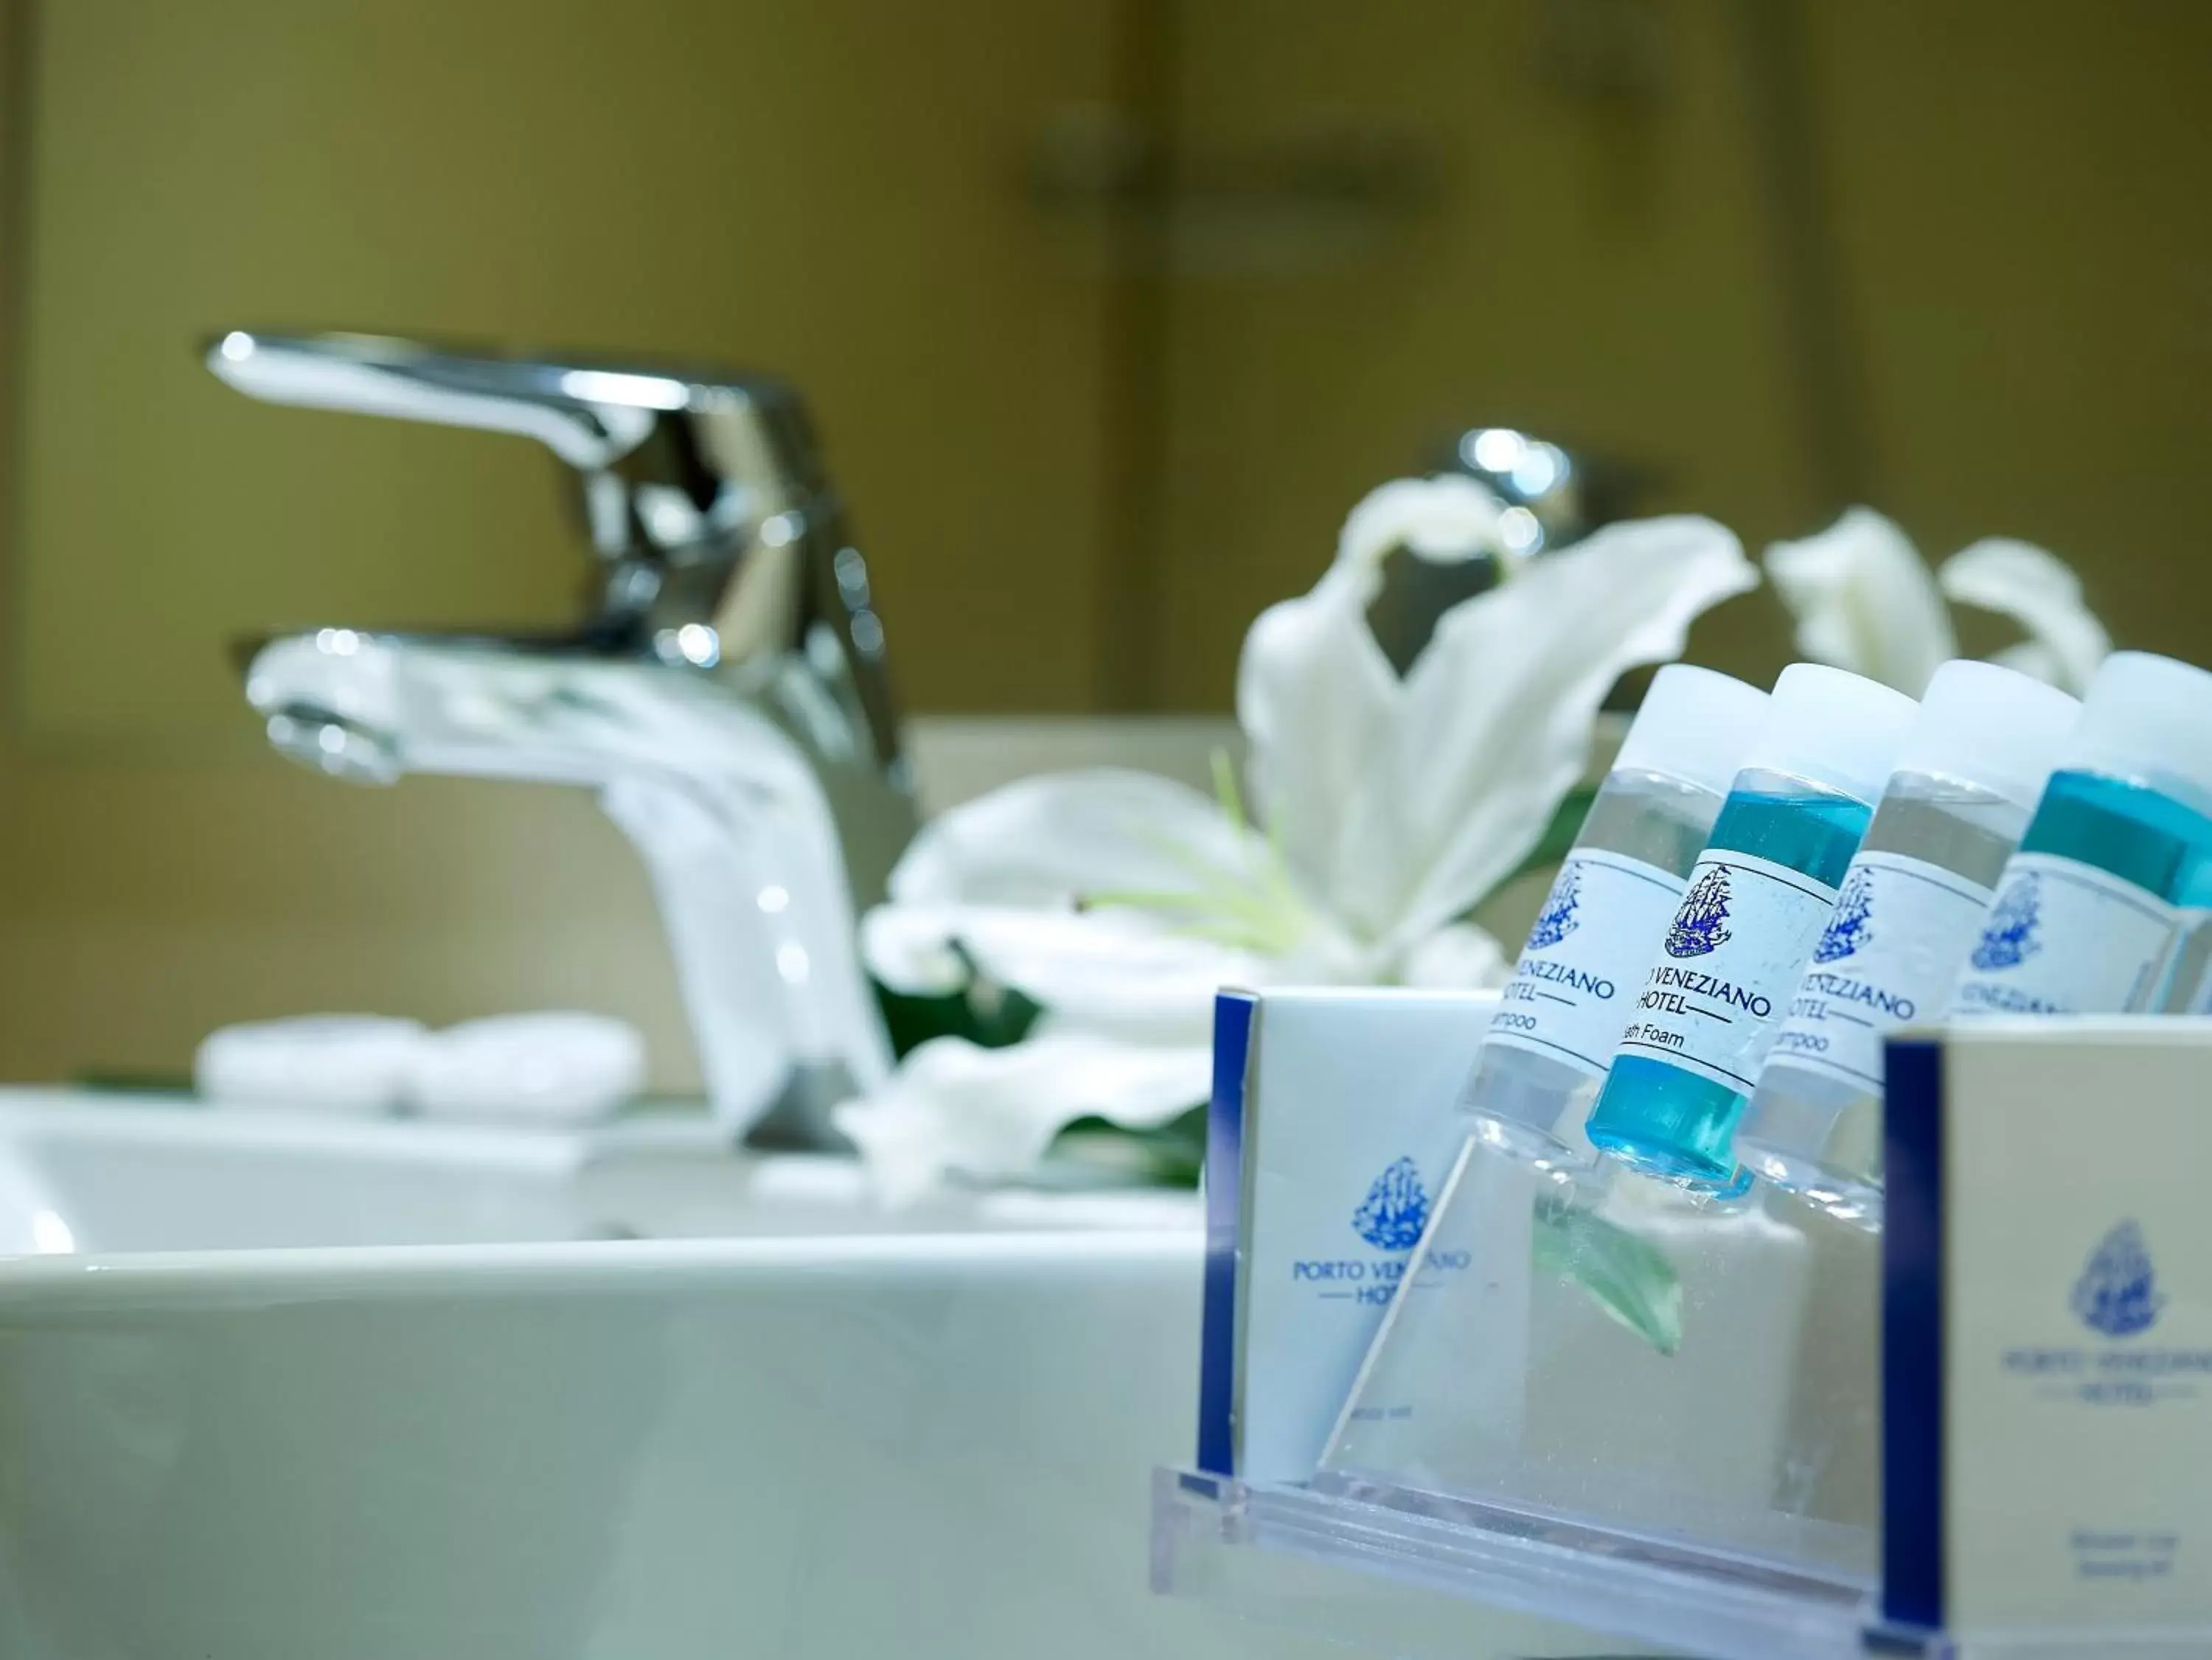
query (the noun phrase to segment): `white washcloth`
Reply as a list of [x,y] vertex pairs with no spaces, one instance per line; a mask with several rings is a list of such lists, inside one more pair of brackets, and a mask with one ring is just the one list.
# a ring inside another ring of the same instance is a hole
[[416,1048],[410,1093],[411,1103],[424,1114],[578,1124],[603,1118],[643,1090],[646,1069],[644,1040],[634,1027],[619,1020],[582,1012],[548,1011],[471,1021],[424,1037]]
[[403,1104],[414,1069],[416,1050],[428,1033],[418,1021],[373,1016],[324,1015],[231,1026],[211,1033],[199,1046],[193,1068],[197,1089],[206,1099],[223,1103],[356,1114],[388,1113]]
[[201,1095],[219,1103],[367,1115],[414,1110],[437,1116],[572,1124],[603,1118],[640,1093],[645,1083],[645,1049],[641,1033],[625,1021],[585,1012],[545,1011],[472,1021],[435,1033],[412,1021],[362,1015],[315,1015],[224,1027],[204,1040],[196,1057],[195,1082]]

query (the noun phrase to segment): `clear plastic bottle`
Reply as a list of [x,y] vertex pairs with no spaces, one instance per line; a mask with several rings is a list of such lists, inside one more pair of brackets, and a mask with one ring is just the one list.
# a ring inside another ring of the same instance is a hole
[[1944,1015],[1960,970],[1979,936],[1995,888],[2081,712],[2076,699],[2024,675],[1986,663],[1952,661],[1935,675],[1820,940],[1799,984],[1737,1135],[1738,1158],[1755,1173],[1870,1223],[1880,1215],[1879,1152],[1884,1043],[1893,1031]]
[[1723,1186],[1737,1180],[1733,1135],[1800,975],[1821,935],[1917,706],[1911,699],[1865,678],[1819,665],[1793,664],[1778,681],[1765,718],[1657,954],[1585,1129],[1590,1142],[1644,1172]]
[[1524,946],[1469,1079],[1463,1104],[1494,1126],[1493,1142],[1533,1156],[1565,1157],[1570,1150],[1560,1127],[1573,1132],[1604,1074],[1632,999],[1674,912],[1767,703],[1766,694],[1725,675],[1677,663],[1658,671]]
[[2212,1015],[2212,845],[2193,852],[2173,889],[2178,899],[2177,941],[2161,1012]]
[[[2184,908],[2180,919],[2173,967],[2160,1012],[2212,1015],[2212,891],[2209,892]],[[2203,887],[2212,890],[2212,864],[2208,864]]]
[[1954,994],[1953,1015],[2141,1012],[2165,1007],[2185,918],[2212,851],[2212,674],[2167,658],[2124,651],[2108,657],[2091,682],[2079,721],[2002,878],[1994,905]]

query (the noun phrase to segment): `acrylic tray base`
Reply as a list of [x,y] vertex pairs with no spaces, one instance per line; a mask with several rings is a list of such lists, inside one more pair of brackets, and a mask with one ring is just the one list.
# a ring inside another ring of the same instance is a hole
[[1295,1484],[1257,1485],[1190,1470],[1164,1469],[1154,1472],[1152,1572],[1156,1593],[1206,1600],[1253,1620],[1326,1637],[1361,1652],[1421,1660],[1486,1660],[1507,1655],[1595,1660],[1627,1654],[1703,1656],[1711,1660],[1848,1660],[1863,1656],[1912,1656],[1931,1660],[2212,1660],[2212,1633],[2199,1631],[1911,1633],[1875,1627],[1869,1587],[1679,1548],[1540,1517],[1374,1487],[1336,1493]]
[[[1219,1600],[1257,1619],[1302,1624],[1360,1650],[1446,1660],[1502,1653],[1588,1656],[1638,1653],[1706,1655],[1716,1660],[1771,1660],[1783,1656],[1842,1660],[1862,1655],[1870,1587],[1693,1552],[1523,1512],[1366,1484],[1338,1493],[1295,1485],[1257,1486],[1186,1470],[1159,1470],[1154,1481],[1153,1580],[1156,1591]],[[1500,1630],[1484,1610],[1504,1610],[1552,1628],[1530,1647],[1531,1631],[1502,1649]]]

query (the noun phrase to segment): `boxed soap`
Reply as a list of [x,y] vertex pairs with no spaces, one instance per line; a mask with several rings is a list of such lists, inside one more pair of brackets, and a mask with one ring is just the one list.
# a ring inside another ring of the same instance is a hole
[[1335,988],[1223,992],[1217,1001],[1206,1179],[1207,1234],[1198,1463],[1202,1469],[1253,1481],[1302,1481],[1311,1476],[1399,1280],[1413,1269],[1429,1210],[1466,1134],[1459,1097],[1497,1004],[1496,993]]
[[1883,1300],[1883,1614],[1895,1626],[1961,1633],[2021,1629],[2087,1633],[2212,1628],[2212,1030],[2204,1019],[2103,1017],[2046,1021],[1988,1019],[1891,1045],[1886,1124],[1887,1197]]

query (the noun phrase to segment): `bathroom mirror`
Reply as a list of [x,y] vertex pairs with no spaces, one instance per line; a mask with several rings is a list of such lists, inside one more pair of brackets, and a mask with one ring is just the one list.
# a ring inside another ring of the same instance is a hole
[[[1882,506],[1936,554],[1996,531],[2044,542],[2073,560],[2125,643],[2188,652],[2212,624],[2212,585],[2174,552],[2191,542],[2211,240],[2186,205],[2212,185],[2212,136],[2195,97],[2212,64],[2212,15],[2179,0],[1428,0],[1354,11],[1304,0],[980,0],[925,16],[875,4],[395,3],[337,12],[277,2],[11,3],[8,117],[17,470],[11,495],[15,718],[57,743],[194,743],[244,730],[223,639],[299,621],[556,623],[574,609],[585,556],[541,455],[500,439],[288,416],[227,398],[190,350],[211,326],[319,324],[724,360],[787,375],[808,392],[875,562],[902,685],[917,708],[1022,712],[1224,708],[1240,632],[1260,606],[1310,581],[1348,505],[1379,478],[1442,463],[1464,430],[1504,421],[1635,464],[1642,506],[1709,510],[1754,541],[1808,531],[1849,500]],[[1751,667],[1780,660],[1776,617],[1754,603],[1715,622],[1714,651]]]
[[[179,982],[258,986],[306,972],[324,996],[380,997],[422,927],[464,933],[540,908],[531,870],[580,898],[564,910],[604,967],[570,989],[668,988],[636,878],[579,883],[574,869],[627,867],[589,810],[428,785],[373,805],[276,774],[231,663],[237,637],[297,625],[557,627],[576,616],[590,556],[552,463],[513,438],[266,408],[226,391],[193,349],[210,329],[335,327],[720,361],[772,372],[803,389],[870,559],[896,679],[911,711],[1013,714],[1225,713],[1242,633],[1262,605],[1311,584],[1348,506],[1382,478],[1451,463],[1464,434],[1501,422],[1551,437],[1635,481],[1620,510],[1710,512],[1756,548],[1867,500],[1896,517],[1933,558],[1989,533],[2029,537],[2070,559],[2119,643],[2203,658],[2212,639],[2212,581],[2198,557],[2212,242],[2197,204],[2212,194],[2212,7],[2164,0],[1416,0],[1362,9],[1307,0],[977,0],[926,9],[865,0],[397,0],[342,9],[264,0],[0,0],[0,505],[6,742],[20,868],[40,871],[9,912],[29,1000],[0,1041],[53,1064],[88,1050],[169,1054],[215,1010],[178,1006]],[[150,1023],[112,1045],[66,1010],[88,917],[109,917],[136,968]],[[1787,619],[1758,594],[1701,624],[1697,657],[1764,676],[1789,654]],[[406,847],[416,876],[333,877],[332,851],[353,841],[379,870]],[[266,933],[228,930],[231,971],[206,961],[208,929],[246,912]],[[233,822],[250,811],[281,851],[252,868]],[[560,991],[520,945],[499,970]],[[318,969],[312,929],[352,966]]]

